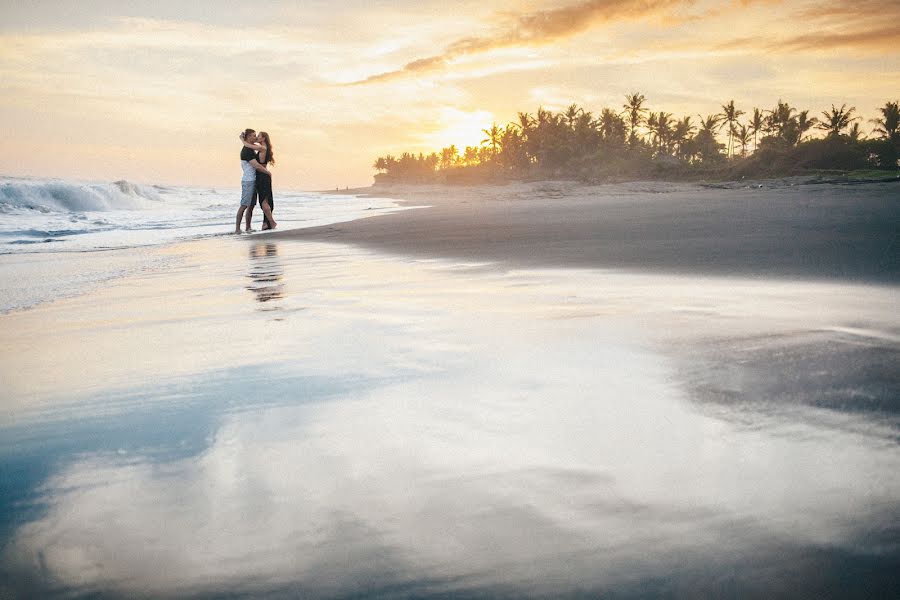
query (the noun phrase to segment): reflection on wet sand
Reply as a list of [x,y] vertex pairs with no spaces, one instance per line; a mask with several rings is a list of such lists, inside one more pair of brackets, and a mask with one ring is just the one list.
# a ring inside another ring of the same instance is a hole
[[[829,411],[806,401],[805,393],[843,394],[849,403],[861,376],[837,369],[832,379],[817,373],[835,357],[863,356],[897,350],[895,298],[890,289],[577,272],[498,272],[380,258],[333,246],[286,244],[251,249],[251,279],[264,287],[288,278],[292,292],[279,297],[286,319],[266,341],[265,360],[248,353],[267,317],[247,309],[242,260],[226,286],[208,291],[220,307],[222,292],[241,299],[228,313],[194,319],[209,326],[207,346],[241,342],[211,368],[208,362],[168,380],[136,379],[130,389],[92,390],[95,398],[122,396],[149,415],[143,422],[108,411],[95,427],[123,433],[116,447],[81,446],[55,454],[47,475],[31,493],[40,510],[18,519],[1,558],[17,593],[25,590],[109,596],[442,597],[608,596],[617,597],[836,597],[857,595],[861,580],[874,597],[896,581],[900,459],[894,430],[867,412]],[[846,341],[868,353],[850,352],[837,335],[810,351],[810,332],[850,326],[874,334]],[[816,378],[812,383],[763,386],[786,357]],[[150,352],[178,360],[209,352],[164,337]],[[867,394],[897,395],[889,373],[878,390],[862,388]],[[762,348],[747,332],[773,334]],[[133,443],[134,431],[154,433]],[[47,441],[66,433],[48,429]],[[93,342],[109,344],[109,332]]]
[[[282,299],[284,290],[284,285],[282,281],[284,273],[284,269],[278,257],[278,245],[272,241],[267,243],[257,243],[250,246],[249,253],[249,266],[248,277],[254,282],[246,288],[255,293],[257,302],[264,303]],[[269,305],[258,310],[278,310],[277,306]]]

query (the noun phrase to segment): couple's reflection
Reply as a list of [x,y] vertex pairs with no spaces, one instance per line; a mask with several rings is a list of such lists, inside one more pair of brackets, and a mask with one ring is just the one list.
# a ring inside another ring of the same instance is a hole
[[[284,285],[282,282],[284,271],[283,267],[278,257],[278,248],[275,242],[253,244],[249,251],[249,269],[248,276],[252,282],[247,288],[256,294],[256,300],[261,303],[268,303],[283,298]],[[276,310],[280,307],[272,305],[267,305],[259,310]]]

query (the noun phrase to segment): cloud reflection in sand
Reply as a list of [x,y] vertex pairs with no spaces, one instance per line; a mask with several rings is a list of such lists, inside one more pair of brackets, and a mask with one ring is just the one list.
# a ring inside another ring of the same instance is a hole
[[[306,374],[405,373],[318,403],[300,396],[223,413],[208,446],[196,455],[159,462],[149,454],[94,453],[75,459],[42,486],[47,513],[18,529],[5,558],[25,571],[38,569],[63,586],[155,595],[227,589],[249,593],[286,586],[312,593],[347,593],[400,584],[415,592],[501,589],[540,594],[665,576],[678,566],[759,560],[777,577],[778,558],[758,558],[781,546],[844,547],[876,552],[873,535],[890,526],[900,508],[900,482],[887,475],[900,471],[900,452],[875,424],[850,414],[836,417],[845,426],[822,426],[803,409],[742,426],[740,419],[718,418],[699,412],[677,371],[678,345],[660,346],[651,324],[680,319],[666,335],[692,344],[736,317],[771,315],[762,329],[846,323],[840,298],[797,322],[812,299],[798,287],[743,287],[743,300],[727,306],[711,281],[704,296],[689,296],[678,279],[613,277],[574,281],[566,274],[526,273],[501,275],[429,265],[353,264],[365,257],[297,257],[298,244],[282,267],[296,295],[281,299],[286,307],[309,303],[312,308],[285,322],[277,348],[290,349],[291,333],[303,332],[317,352],[306,361],[291,361],[295,354],[274,352],[269,374],[280,396]],[[202,371],[191,377],[197,394],[212,393]],[[647,293],[646,282],[654,282],[672,308]],[[311,320],[326,318],[328,327],[316,330]],[[883,319],[877,301],[865,309]],[[255,399],[267,397],[264,385],[253,392]],[[703,306],[709,311],[698,317],[689,309]]]

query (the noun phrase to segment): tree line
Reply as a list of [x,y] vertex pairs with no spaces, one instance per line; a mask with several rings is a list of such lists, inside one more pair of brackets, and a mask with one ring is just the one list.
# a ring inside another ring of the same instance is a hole
[[502,127],[493,122],[479,146],[468,146],[461,151],[452,144],[439,152],[380,156],[374,163],[376,181],[421,182],[472,182],[521,178],[574,178],[593,182],[645,178],[731,178],[791,175],[816,170],[897,169],[900,156],[900,102],[888,101],[879,110],[880,116],[869,121],[874,127],[867,134],[855,107],[839,106],[812,116],[810,110],[799,110],[780,100],[770,111],[753,108],[751,114],[737,108],[733,100],[722,105],[719,113],[675,118],[672,113],[649,110],[644,94],[628,94],[620,110],[604,108],[596,115],[574,104],[559,113],[540,108],[533,114],[519,111],[517,120]]

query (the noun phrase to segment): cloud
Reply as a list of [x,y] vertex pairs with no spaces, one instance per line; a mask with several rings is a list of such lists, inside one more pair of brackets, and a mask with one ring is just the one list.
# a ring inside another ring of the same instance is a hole
[[900,26],[895,25],[877,30],[869,30],[856,32],[838,33],[816,33],[797,36],[784,41],[780,46],[789,49],[805,50],[810,49],[828,50],[833,48],[848,47],[871,49],[895,49],[900,47]]
[[[817,24],[806,33],[779,38],[770,31],[766,36],[746,36],[720,42],[721,36],[734,35],[734,29],[716,35],[717,41],[709,40],[708,50],[730,52],[743,49],[798,51],[813,51],[846,48],[864,51],[896,49],[900,44],[900,4],[892,0],[866,0],[850,5],[844,2],[786,3],[781,0],[734,0],[724,5],[699,3],[692,0],[584,0],[573,5],[521,14],[508,14],[502,25],[485,35],[460,38],[450,44],[439,54],[414,60],[397,69],[354,81],[348,85],[379,83],[443,70],[459,62],[464,57],[512,47],[535,47],[550,44],[579,34],[599,25],[620,21],[633,21],[653,17],[671,29],[727,17],[725,13],[736,12],[738,22],[749,15],[748,11],[754,7],[776,12],[779,18],[794,23]],[[698,40],[691,34],[690,38],[674,46],[697,50]]]
[[732,40],[718,45],[717,49],[721,50],[748,49],[761,49],[769,51],[829,51],[840,48],[850,48],[869,51],[894,50],[900,46],[900,26],[890,26],[873,30],[842,32],[834,32],[822,31],[783,38],[761,37],[748,37]]
[[827,2],[812,2],[805,8],[798,12],[798,16],[808,19],[821,20],[832,20],[846,23],[846,19],[851,18],[855,21],[862,19],[885,22],[900,17],[900,5],[894,0],[857,0],[853,2],[847,2],[842,0]]
[[821,2],[809,2],[785,15],[790,22],[807,24],[807,32],[783,37],[769,35],[745,37],[733,40],[719,46],[721,48],[751,48],[772,51],[829,51],[840,48],[853,49],[864,51],[884,51],[896,54],[896,50],[900,45],[900,4],[893,0],[861,0],[851,3],[841,1]]
[[685,0],[589,0],[568,6],[512,16],[511,21],[491,35],[462,38],[451,44],[441,54],[409,62],[403,68],[372,76],[352,83],[351,85],[383,82],[403,77],[442,69],[458,57],[485,52],[496,49],[517,46],[540,46],[581,33],[598,24],[627,19],[638,19],[658,14],[674,6],[686,4]]

